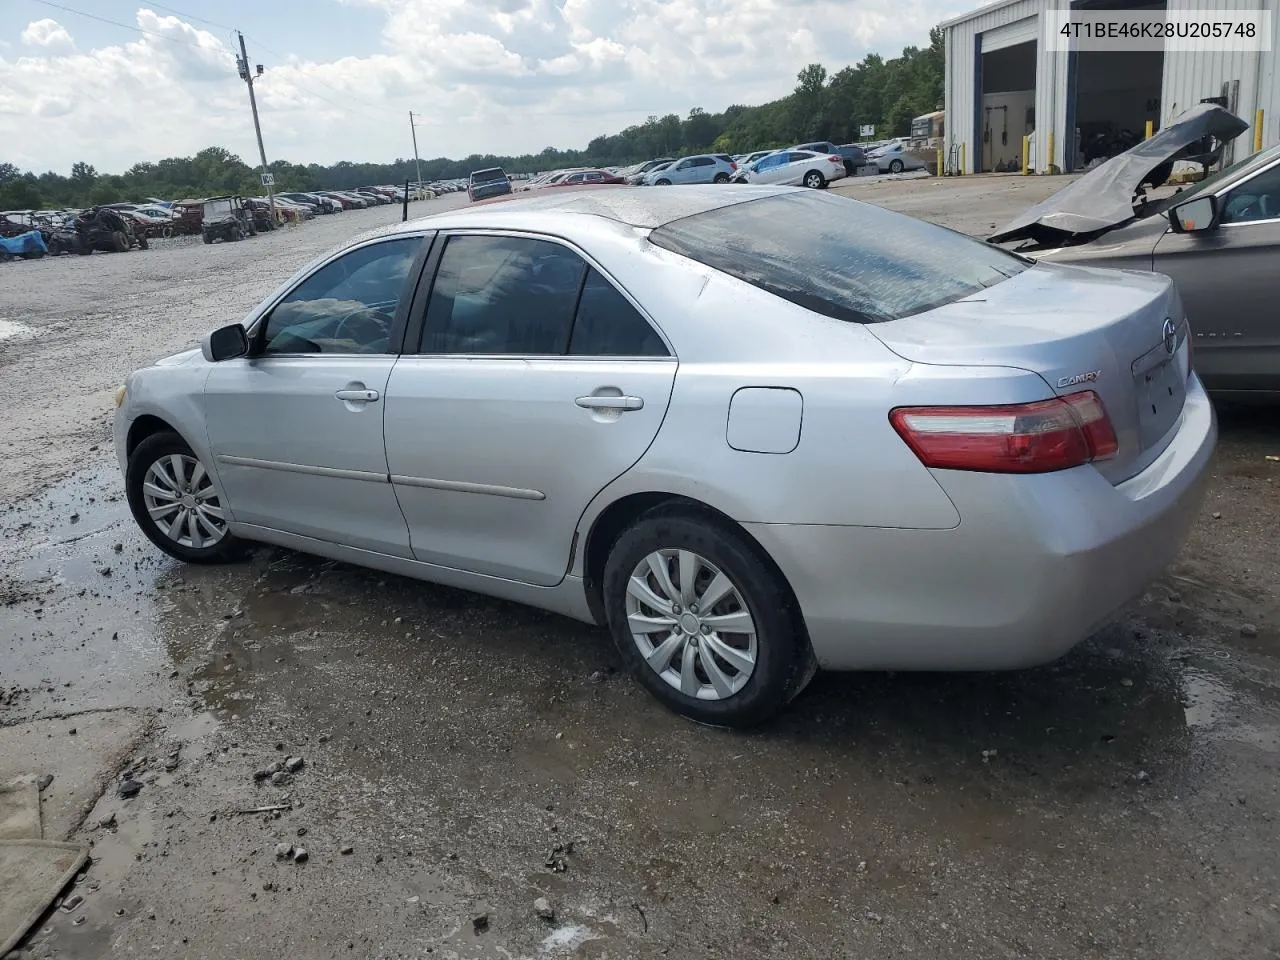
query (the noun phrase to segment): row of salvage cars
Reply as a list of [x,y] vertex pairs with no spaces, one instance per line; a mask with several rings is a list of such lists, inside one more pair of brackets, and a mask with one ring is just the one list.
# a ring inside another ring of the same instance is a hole
[[[608,629],[628,670],[666,706],[698,722],[737,727],[763,722],[799,693],[818,670],[996,670],[1050,663],[1089,636],[1166,569],[1200,512],[1218,432],[1214,409],[1193,364],[1193,322],[1211,330],[1260,304],[1252,380],[1240,373],[1239,337],[1198,339],[1194,361],[1224,389],[1280,395],[1275,313],[1264,308],[1280,283],[1244,231],[1274,231],[1273,204],[1277,149],[1240,162],[1153,212],[1133,194],[1180,158],[1210,157],[1241,128],[1232,115],[1200,107],[999,232],[1005,242],[1030,241],[1035,257],[829,192],[782,186],[691,186],[678,191],[578,186],[486,201],[364,234],[300,270],[242,319],[208,334],[200,346],[133,373],[116,394],[115,445],[133,518],[156,546],[187,563],[226,563],[264,542],[537,606]],[[1159,271],[1164,243],[1211,266],[1188,272],[1185,293]],[[1106,262],[1108,249],[1129,272],[1058,261]]]
[[108,207],[96,207],[59,218],[56,222],[19,213],[0,213],[0,260],[33,259],[47,255],[74,254],[88,255],[94,252],[123,252],[133,249],[146,249],[148,245],[147,235],[133,219]]

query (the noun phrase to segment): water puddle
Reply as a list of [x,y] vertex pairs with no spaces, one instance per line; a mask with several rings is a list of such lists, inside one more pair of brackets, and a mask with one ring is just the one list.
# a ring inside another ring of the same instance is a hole
[[1245,721],[1244,716],[1257,716],[1258,711],[1243,702],[1241,697],[1221,678],[1199,670],[1188,670],[1183,677],[1183,707],[1187,727],[1212,739],[1247,744],[1274,751],[1280,748],[1280,725]]

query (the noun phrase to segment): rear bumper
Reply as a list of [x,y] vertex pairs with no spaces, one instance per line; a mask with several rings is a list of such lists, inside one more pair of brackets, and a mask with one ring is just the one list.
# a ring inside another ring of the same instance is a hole
[[1158,577],[1177,553],[1198,513],[1218,430],[1212,407],[1198,380],[1193,378],[1174,440],[1145,471],[1115,487],[1091,467],[1026,477],[934,471],[963,519],[950,531],[749,523],[748,528],[780,566],[796,593],[819,664],[828,669],[958,670],[1012,669],[1051,662],[1085,639]]

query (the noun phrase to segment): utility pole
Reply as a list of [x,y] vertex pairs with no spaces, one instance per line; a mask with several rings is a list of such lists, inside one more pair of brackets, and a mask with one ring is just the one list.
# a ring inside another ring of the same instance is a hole
[[274,181],[269,169],[262,137],[254,90],[254,80],[264,74],[263,66],[259,63],[256,68],[256,76],[250,69],[243,33],[237,32],[241,54],[237,61],[240,78],[247,83],[255,131],[261,160],[263,185],[267,188],[272,225],[278,225],[277,212],[274,196]]
[[420,162],[416,140],[416,129],[413,112],[410,110],[409,115],[415,158],[415,165],[417,176],[418,189],[421,190],[422,184]]

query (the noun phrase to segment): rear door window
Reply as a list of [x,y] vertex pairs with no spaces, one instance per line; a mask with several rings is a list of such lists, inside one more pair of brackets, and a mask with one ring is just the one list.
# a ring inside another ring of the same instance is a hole
[[875,323],[923,312],[983,290],[1027,269],[1030,262],[985,242],[875,206],[816,191],[805,191],[741,202],[678,220],[653,230],[648,239],[656,245],[706,265],[819,314],[850,322]]
[[588,273],[581,295],[570,342],[568,354],[578,356],[643,357],[664,357],[670,355],[664,343],[641,314],[613,284],[592,267]]
[[429,354],[515,355],[562,355],[567,347],[588,264],[580,256],[562,245],[548,240],[505,236],[466,235],[450,237],[443,252],[427,308],[422,352]]

